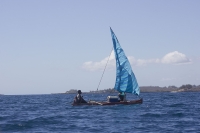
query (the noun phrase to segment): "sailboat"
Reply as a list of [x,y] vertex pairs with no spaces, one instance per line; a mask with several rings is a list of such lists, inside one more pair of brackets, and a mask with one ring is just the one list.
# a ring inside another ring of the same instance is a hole
[[[129,61],[120,45],[120,44],[115,34],[111,28],[110,29],[112,38],[114,53],[115,51],[116,69],[116,78],[115,85],[114,89],[121,93],[131,93],[138,96],[140,95],[140,89],[137,82],[136,78],[133,72],[130,64]],[[115,99],[118,99],[117,96],[108,96],[108,100],[104,102],[90,101],[86,103],[73,103],[72,105],[110,105],[125,104],[123,105],[138,104],[142,104],[143,100],[144,99],[140,98],[136,100],[130,100],[120,101]]]

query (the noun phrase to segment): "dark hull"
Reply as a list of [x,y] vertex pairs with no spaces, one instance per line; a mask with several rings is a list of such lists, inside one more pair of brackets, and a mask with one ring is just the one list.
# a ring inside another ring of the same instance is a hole
[[71,105],[75,106],[90,105],[103,105],[101,106],[108,105],[119,105],[120,104],[125,105],[138,104],[142,104],[143,103],[143,99],[142,98],[138,100],[127,101],[123,102],[99,102],[93,101],[86,103],[74,103]]

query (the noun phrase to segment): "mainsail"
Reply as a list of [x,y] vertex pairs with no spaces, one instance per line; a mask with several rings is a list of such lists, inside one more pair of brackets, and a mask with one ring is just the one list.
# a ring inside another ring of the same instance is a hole
[[113,44],[114,50],[115,51],[116,67],[116,78],[115,85],[114,89],[120,92],[132,93],[138,95],[139,95],[140,91],[137,81],[133,72],[130,64],[122,48],[121,47],[119,42],[116,36],[110,27]]

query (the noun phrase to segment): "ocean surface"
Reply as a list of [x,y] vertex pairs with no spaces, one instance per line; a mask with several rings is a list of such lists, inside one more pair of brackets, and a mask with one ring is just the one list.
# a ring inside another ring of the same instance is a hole
[[[26,133],[31,132],[52,133],[89,133],[93,132],[106,133],[142,133],[146,132],[151,133],[200,133],[200,92],[193,92],[166,93],[140,93],[144,100],[143,104],[135,105],[123,105],[101,106],[70,106],[75,94],[43,95],[0,95],[0,133]],[[106,100],[106,96],[114,94],[83,94],[85,100],[96,100],[101,101]],[[127,99],[136,98],[128,94]]]

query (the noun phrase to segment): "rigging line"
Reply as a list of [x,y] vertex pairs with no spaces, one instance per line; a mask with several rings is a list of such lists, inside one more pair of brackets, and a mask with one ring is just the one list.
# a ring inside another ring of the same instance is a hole
[[105,67],[102,75],[100,81],[98,85],[97,90],[97,92],[100,85],[102,79],[106,68],[110,57],[112,53],[113,49],[112,47],[112,49],[108,59]]

